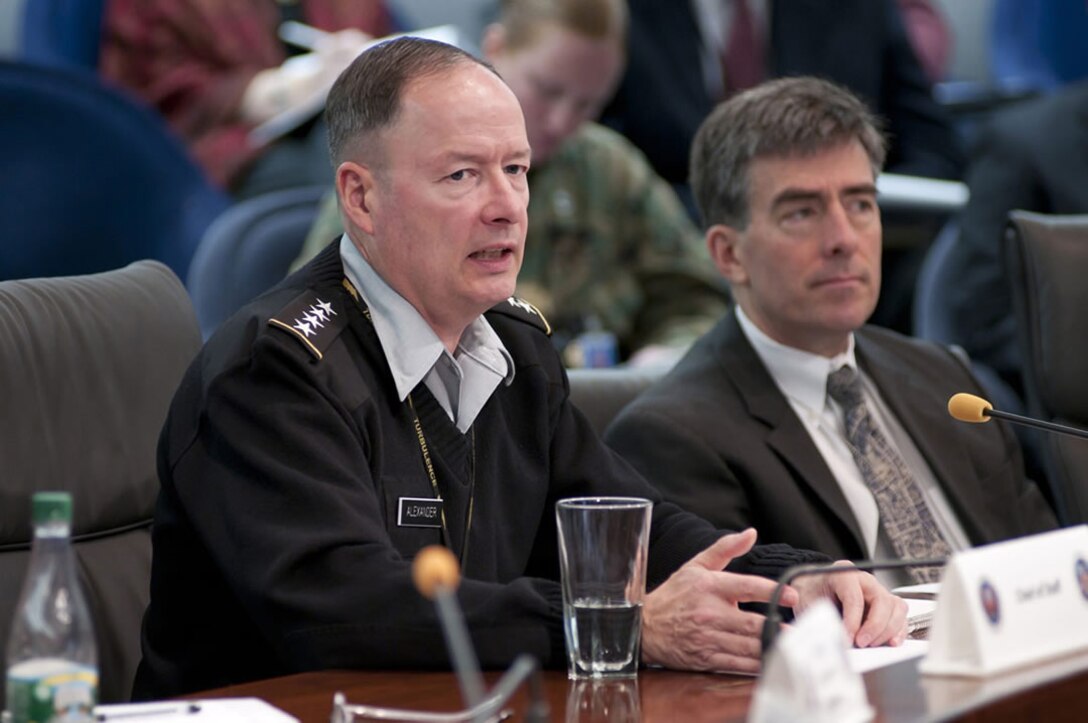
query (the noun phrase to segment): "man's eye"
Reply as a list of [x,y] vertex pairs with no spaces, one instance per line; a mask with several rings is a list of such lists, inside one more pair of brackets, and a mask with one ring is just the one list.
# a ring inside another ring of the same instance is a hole
[[505,172],[510,175],[522,175],[528,171],[527,167],[523,165],[517,164],[510,164],[505,167]]
[[467,171],[462,169],[449,174],[448,179],[455,181],[461,181],[466,177]]
[[785,219],[791,221],[798,221],[807,219],[812,217],[815,213],[814,209],[810,207],[803,207],[801,208],[797,208],[787,213]]

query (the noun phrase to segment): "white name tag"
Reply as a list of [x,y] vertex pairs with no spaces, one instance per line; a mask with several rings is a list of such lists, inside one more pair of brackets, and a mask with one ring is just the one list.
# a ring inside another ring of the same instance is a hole
[[865,723],[873,718],[874,712],[868,703],[861,675],[851,669],[847,656],[847,638],[839,614],[827,600],[820,600],[803,612],[790,627],[779,635],[757,684],[748,718],[749,723],[780,723],[784,721],[804,721],[808,723]]
[[923,674],[945,674],[981,677],[1088,648],[1088,526],[1082,525],[956,553],[946,568],[929,637],[930,651],[919,666]]

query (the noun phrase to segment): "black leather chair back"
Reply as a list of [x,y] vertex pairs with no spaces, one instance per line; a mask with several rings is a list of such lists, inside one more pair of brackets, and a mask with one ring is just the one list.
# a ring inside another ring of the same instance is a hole
[[[1005,248],[1024,367],[1025,391],[1029,415],[1061,423],[1088,428],[1088,280],[1088,215],[1051,216],[1023,211],[1012,211],[1006,233]],[[1088,440],[1046,433],[1044,446],[1047,469],[1059,518],[1063,524],[1088,522]]]
[[155,463],[157,439],[177,384],[202,343],[188,294],[177,277],[160,262],[142,261],[114,271],[84,276],[45,278],[0,282],[0,476],[0,651],[5,650],[11,621],[27,565],[32,537],[31,496],[41,490],[67,490],[73,495],[73,539],[84,590],[97,631],[101,700],[105,702],[128,700],[140,652],[140,625],[149,595],[151,552],[150,529],[158,486]]
[[568,372],[572,402],[590,421],[598,436],[602,435],[609,424],[626,405],[666,372],[666,368],[649,367],[645,368],[627,368],[620,367],[603,369],[575,369]]

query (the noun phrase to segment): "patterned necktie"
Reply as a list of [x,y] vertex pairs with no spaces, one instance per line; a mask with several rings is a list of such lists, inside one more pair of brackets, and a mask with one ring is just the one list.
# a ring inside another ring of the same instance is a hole
[[[881,524],[896,554],[903,559],[946,557],[951,551],[936,524],[921,492],[909,469],[896,450],[874,422],[863,399],[860,378],[854,369],[844,366],[828,376],[827,390],[829,395],[843,407],[848,441],[855,461],[877,504]],[[918,583],[939,581],[939,568],[911,568],[910,573]]]
[[724,85],[727,95],[759,84],[764,78],[764,59],[762,39],[758,31],[752,11],[747,0],[733,0],[733,11],[722,59]]

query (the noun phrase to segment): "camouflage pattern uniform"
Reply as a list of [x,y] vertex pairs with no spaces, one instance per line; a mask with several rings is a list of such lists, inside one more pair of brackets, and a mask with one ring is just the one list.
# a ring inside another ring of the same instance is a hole
[[[619,134],[594,123],[586,123],[544,164],[529,173],[531,195],[525,255],[516,294],[534,304],[552,323],[554,340],[561,349],[581,332],[596,329],[611,332],[618,340],[621,359],[650,344],[681,347],[691,343],[725,313],[728,302],[727,288],[710,260],[701,236],[669,186],[655,175],[642,153]],[[334,196],[325,202],[296,265],[301,265],[343,232]]]

